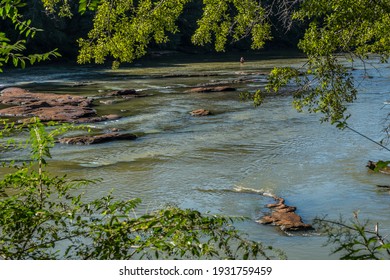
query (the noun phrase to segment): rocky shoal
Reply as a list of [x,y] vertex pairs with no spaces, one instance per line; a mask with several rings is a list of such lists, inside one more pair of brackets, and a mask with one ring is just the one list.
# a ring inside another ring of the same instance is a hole
[[24,118],[37,117],[43,121],[52,121],[76,123],[84,123],[118,119],[120,116],[114,115],[98,116],[96,112],[92,107],[92,102],[93,100],[86,97],[64,94],[39,93],[35,93],[19,88],[12,87],[4,89],[0,93],[0,104],[9,105],[10,107],[0,109],[0,117],[15,117]]
[[270,196],[277,202],[272,204],[268,204],[267,207],[271,209],[271,213],[268,215],[262,217],[258,222],[264,224],[272,224],[276,226],[279,226],[281,230],[286,231],[300,231],[313,230],[312,225],[304,223],[299,215],[295,213],[297,207],[286,205],[284,199],[276,196]]

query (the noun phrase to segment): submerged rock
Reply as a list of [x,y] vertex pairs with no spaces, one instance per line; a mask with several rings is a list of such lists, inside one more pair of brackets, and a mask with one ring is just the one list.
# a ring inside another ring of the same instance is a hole
[[114,133],[110,133],[95,135],[87,135],[71,137],[62,138],[58,140],[58,142],[64,144],[85,145],[104,143],[107,142],[121,140],[134,140],[138,137],[136,135],[129,133],[120,133],[112,132]]
[[134,89],[126,89],[122,90],[118,90],[110,92],[104,95],[107,97],[121,97],[125,99],[150,96],[148,95],[150,94],[145,94],[138,92]]
[[101,100],[98,102],[105,105],[110,105],[118,103],[123,102],[130,99],[151,96],[151,94],[147,94],[138,92],[134,89],[127,89],[123,90],[118,90],[107,93],[96,98]]
[[390,185],[377,185],[377,187],[381,188],[385,188],[390,189]]
[[190,89],[185,92],[190,93],[199,93],[216,92],[234,91],[237,89],[236,88],[229,86],[207,86],[205,87],[198,87]]
[[198,110],[194,110],[190,112],[191,116],[204,116],[211,115],[210,111],[203,109],[196,109]]
[[137,93],[135,89],[127,89],[123,90],[119,90],[113,91],[109,93],[106,94],[106,96],[121,96],[136,95]]
[[273,204],[269,204],[266,206],[272,210],[271,214],[265,216],[261,218],[258,222],[264,224],[272,224],[280,227],[282,230],[287,231],[313,230],[313,227],[309,224],[303,223],[302,219],[299,215],[295,213],[297,207],[286,205],[284,199],[276,196],[272,196],[277,202]]
[[121,116],[115,114],[111,114],[109,115],[97,116],[84,118],[80,118],[74,121],[73,123],[89,123],[107,121],[111,121],[116,120],[121,118]]
[[108,105],[116,104],[125,101],[122,99],[110,99],[106,100],[101,100],[99,101],[101,104]]

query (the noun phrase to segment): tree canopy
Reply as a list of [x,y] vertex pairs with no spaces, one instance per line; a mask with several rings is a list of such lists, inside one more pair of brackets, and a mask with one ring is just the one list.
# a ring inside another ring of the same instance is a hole
[[[293,14],[293,19],[310,22],[303,38],[297,46],[307,55],[308,61],[304,75],[298,79],[301,87],[296,96],[296,104],[299,110],[303,106],[308,106],[311,111],[324,113],[324,120],[329,120],[333,123],[338,123],[342,128],[349,115],[345,113],[346,109],[345,104],[353,101],[356,97],[357,92],[355,83],[350,70],[355,60],[363,61],[373,54],[379,55],[379,62],[386,62],[390,55],[389,32],[385,30],[389,24],[390,10],[390,2],[380,0],[370,0],[352,1],[348,0],[322,1],[307,0],[302,2],[299,9]],[[341,59],[341,57],[347,58],[349,63]]]
[[[123,62],[130,62],[146,54],[147,48],[153,40],[157,44],[167,42],[169,38],[168,34],[179,32],[177,20],[183,12],[184,8],[191,0],[175,0],[153,1],[149,0],[139,1],[117,0],[113,1],[102,0],[95,6],[87,5],[82,0],[80,8],[82,12],[89,7],[95,11],[93,26],[87,37],[79,40],[80,51],[77,62],[84,63],[93,61],[97,63],[103,63],[107,57],[113,57],[115,66]],[[270,38],[270,27],[265,15],[264,8],[255,0],[223,0],[221,1],[204,1],[203,14],[197,22],[198,26],[191,39],[194,44],[203,45],[214,42],[216,51],[223,51],[229,38],[236,41],[245,36],[252,36],[252,48],[261,48],[264,44],[265,40]]]

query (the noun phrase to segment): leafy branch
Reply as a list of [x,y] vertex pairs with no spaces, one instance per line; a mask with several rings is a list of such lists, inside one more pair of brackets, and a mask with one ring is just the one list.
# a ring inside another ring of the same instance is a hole
[[340,253],[343,260],[372,259],[377,259],[390,258],[390,241],[387,239],[388,235],[384,236],[380,232],[378,223],[372,225],[367,221],[362,222],[358,217],[357,212],[354,212],[354,217],[351,221],[347,222],[341,218],[337,221],[320,218],[315,219],[315,223],[320,231],[322,231],[329,238],[326,245],[333,244],[336,246],[332,253]]
[[25,7],[26,3],[21,0],[12,1],[10,0],[2,0],[0,4],[0,19],[5,20],[9,20],[21,37],[26,39],[20,39],[13,43],[10,40],[4,32],[0,32],[0,72],[3,72],[2,67],[10,61],[11,61],[15,68],[19,66],[25,68],[27,60],[31,65],[37,62],[48,60],[53,57],[60,57],[57,48],[48,52],[39,54],[25,54],[26,48],[26,40],[35,36],[36,32],[43,31],[43,30],[33,27],[30,19],[24,20],[18,9]]

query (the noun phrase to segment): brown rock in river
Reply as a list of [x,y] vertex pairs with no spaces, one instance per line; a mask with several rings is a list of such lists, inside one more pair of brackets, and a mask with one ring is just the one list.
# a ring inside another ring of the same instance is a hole
[[135,89],[127,89],[123,90],[117,90],[109,93],[105,96],[121,96],[136,95],[137,93]]
[[26,105],[14,106],[9,108],[1,109],[0,112],[0,116],[25,117],[38,117],[41,121],[75,122],[82,118],[87,119],[96,115],[96,111],[92,108],[67,105],[63,106],[47,106],[47,103],[40,103],[38,106],[35,102],[34,104]]
[[272,197],[276,200],[276,204],[268,204],[267,207],[273,210],[270,214],[263,217],[257,222],[264,224],[272,224],[280,227],[282,230],[289,231],[311,230],[314,228],[309,224],[305,224],[299,215],[295,213],[297,207],[285,205],[285,199],[275,196]]
[[229,86],[209,86],[207,87],[198,87],[190,89],[185,92],[190,93],[198,93],[215,92],[234,91],[236,90],[236,88]]
[[124,99],[136,98],[141,97],[146,97],[151,95],[149,94],[145,94],[138,92],[134,89],[125,89],[123,90],[118,90],[110,92],[105,95],[107,97],[120,97]]
[[118,115],[114,114],[110,114],[110,115],[97,116],[82,118],[80,118],[74,121],[74,123],[89,123],[107,121],[111,121],[116,120],[120,118],[122,118]]
[[303,223],[301,217],[295,213],[293,212],[282,212],[276,211],[271,214],[272,215],[266,216],[264,216],[260,221],[261,223],[266,224],[273,224],[280,227],[282,230],[289,231],[309,230],[313,229],[311,225]]
[[92,100],[85,97],[65,94],[38,93],[32,93],[26,90],[19,88],[6,88],[0,92],[0,103],[7,105],[27,105],[36,104],[36,106],[43,102],[48,106],[62,106],[67,105],[74,106],[87,107],[92,104]]
[[193,116],[206,116],[211,114],[210,111],[203,109],[199,109],[195,110],[189,113]]
[[116,119],[120,116],[98,116],[95,110],[91,108],[92,104],[92,100],[86,97],[64,94],[38,93],[32,93],[26,90],[19,88],[6,88],[0,92],[0,104],[13,105],[12,107],[5,108],[0,110],[0,116],[25,117],[37,117],[44,121],[73,122],[71,123],[90,122],[95,122]]
[[138,137],[136,135],[128,133],[120,133],[112,132],[114,133],[109,133],[97,135],[88,135],[72,137],[62,138],[58,140],[59,143],[66,144],[72,144],[85,145],[103,143],[112,141],[123,140],[134,140]]

